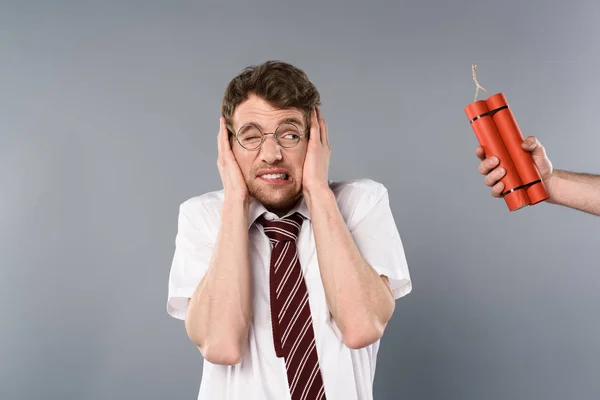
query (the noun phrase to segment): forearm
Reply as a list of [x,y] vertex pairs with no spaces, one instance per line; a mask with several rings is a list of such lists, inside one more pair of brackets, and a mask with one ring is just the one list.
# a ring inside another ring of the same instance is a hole
[[344,337],[347,346],[354,348],[363,347],[379,339],[383,333],[384,329],[394,310],[395,304],[391,292],[377,272],[363,259],[339,211],[334,195],[328,187],[307,197],[315,239],[320,271],[329,308],[332,315]]
[[225,202],[222,208],[222,220],[211,263],[205,275],[190,300],[186,317],[186,329],[190,338],[199,348],[206,359],[216,364],[233,364],[238,362],[242,354],[252,316],[251,287],[247,219],[248,215],[248,205],[236,204]]
[[582,173],[575,173],[562,170],[555,170],[550,179],[547,186],[550,196],[549,202],[568,207],[596,215],[600,215],[600,175],[594,175]]

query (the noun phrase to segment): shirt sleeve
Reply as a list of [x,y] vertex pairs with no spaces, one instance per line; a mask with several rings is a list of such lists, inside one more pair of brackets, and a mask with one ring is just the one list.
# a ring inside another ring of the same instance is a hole
[[393,295],[396,300],[412,292],[412,284],[402,241],[389,205],[389,198],[387,189],[379,183],[376,190],[364,196],[357,206],[360,219],[350,230],[360,252],[367,262],[376,270],[379,275],[384,275],[389,279]]
[[169,276],[168,289],[167,310],[168,314],[175,318],[184,320],[189,300],[193,294],[197,286],[208,270],[214,247],[214,241],[210,236],[201,212],[202,204],[184,203],[179,207],[178,226],[175,243],[175,249]]

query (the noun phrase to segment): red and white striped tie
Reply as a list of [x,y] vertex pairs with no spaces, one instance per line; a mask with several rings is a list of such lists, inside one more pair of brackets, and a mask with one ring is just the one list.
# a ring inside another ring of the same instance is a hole
[[271,318],[275,350],[278,357],[284,357],[287,372],[288,382],[292,400],[317,400],[326,399],[317,353],[307,290],[298,257],[296,243],[302,222],[302,216],[296,213],[290,216],[277,220],[269,221],[261,217],[260,222],[272,245],[270,268],[270,290]]

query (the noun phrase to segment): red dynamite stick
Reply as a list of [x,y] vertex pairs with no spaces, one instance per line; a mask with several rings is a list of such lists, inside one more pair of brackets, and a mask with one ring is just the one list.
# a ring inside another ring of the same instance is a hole
[[503,196],[508,207],[511,212],[523,208],[531,203],[525,190],[525,186],[519,174],[499,131],[492,117],[493,114],[484,100],[479,100],[468,105],[464,110],[478,140],[485,152],[486,158],[496,156],[500,161],[499,167],[503,167],[507,172],[500,181],[504,184],[504,191]]
[[522,149],[521,145],[524,139],[513,114],[503,93],[499,93],[489,97],[486,101],[489,110],[492,110],[492,118],[500,134],[521,179],[526,187],[525,189],[532,205],[536,204],[549,198],[545,185],[534,163],[531,153]]

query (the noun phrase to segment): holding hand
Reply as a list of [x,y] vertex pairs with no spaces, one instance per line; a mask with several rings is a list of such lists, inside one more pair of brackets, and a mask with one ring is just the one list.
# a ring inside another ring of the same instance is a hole
[[[478,146],[476,149],[476,155],[481,161],[478,167],[479,173],[485,176],[484,181],[486,186],[492,187],[492,196],[497,197],[501,197],[501,193],[505,190],[503,183],[498,181],[505,175],[506,171],[502,168],[497,168],[500,162],[497,157],[486,158],[485,153],[482,147]],[[524,141],[521,146],[525,150],[531,152],[535,164],[545,184],[548,185],[550,179],[553,174],[553,167],[547,156],[544,148],[535,136],[529,136]]]

